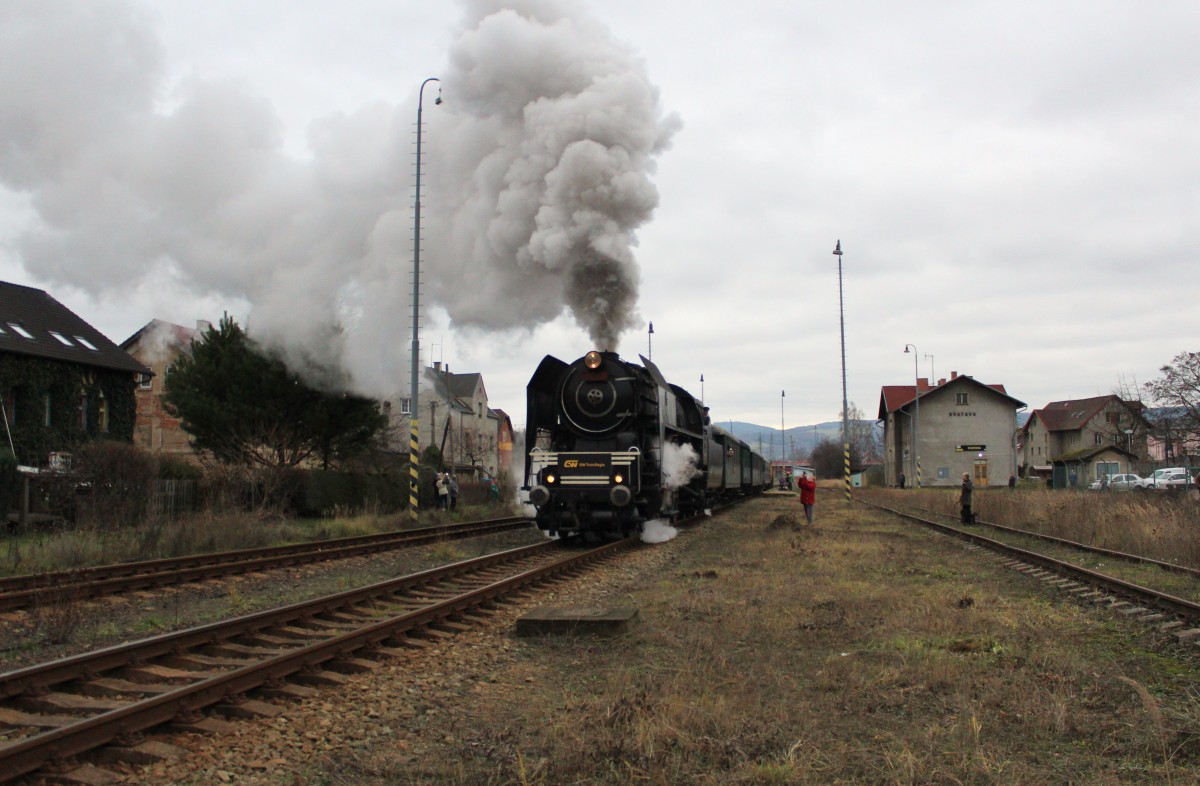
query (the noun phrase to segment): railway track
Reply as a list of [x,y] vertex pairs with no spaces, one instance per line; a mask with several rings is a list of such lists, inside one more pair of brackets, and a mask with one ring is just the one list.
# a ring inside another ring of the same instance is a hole
[[125,563],[60,572],[0,578],[0,613],[48,603],[82,600],[157,587],[196,582],[214,578],[399,549],[440,541],[481,536],[531,526],[528,517],[520,516],[457,524],[452,524],[298,544]]
[[172,730],[215,731],[222,723],[201,711],[211,708],[228,715],[270,714],[274,707],[250,695],[267,697],[304,695],[313,686],[340,684],[346,674],[371,669],[373,661],[393,655],[396,648],[417,646],[421,636],[456,631],[487,614],[489,607],[532,586],[571,575],[626,548],[636,541],[625,540],[584,551],[566,552],[552,541],[514,549],[293,605],[108,648],[0,675],[0,783],[46,768],[59,773],[87,770],[74,777],[98,779],[92,765],[77,758],[98,748],[130,760],[155,755],[141,733],[167,724]]
[[[1200,569],[1134,554],[1099,547],[1049,535],[977,519],[976,524],[986,526],[994,531],[1017,537],[1038,540],[1074,550],[1131,563],[1150,566],[1166,571],[1183,574],[1200,579]],[[918,508],[914,506],[905,506],[911,512],[933,516],[944,520],[957,521],[958,517],[954,515]]]
[[[1200,642],[1200,603],[1128,581],[1066,561],[1025,549],[979,534],[922,517],[914,513],[859,499],[862,503],[918,523],[947,535],[961,539],[976,547],[995,553],[1005,558],[1004,565],[1036,577],[1087,602],[1106,605],[1126,616],[1160,624],[1162,629],[1173,634],[1180,643]],[[1098,550],[1113,556],[1166,567],[1170,564],[1120,553]],[[1077,545],[1070,541],[1054,539],[1060,544]],[[1027,535],[1034,534],[1004,528]],[[1083,546],[1088,550],[1097,551],[1094,547]]]

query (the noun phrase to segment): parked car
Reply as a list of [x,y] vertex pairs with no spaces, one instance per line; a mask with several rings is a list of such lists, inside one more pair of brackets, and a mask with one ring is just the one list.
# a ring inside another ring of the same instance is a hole
[[1168,473],[1158,480],[1161,487],[1165,487],[1166,490],[1172,490],[1189,489],[1193,484],[1193,479],[1189,472],[1185,470],[1179,470]]
[[1153,471],[1152,475],[1142,478],[1137,487],[1140,490],[1159,488],[1159,480],[1168,473],[1176,470],[1180,470],[1183,468],[1161,468]]
[[[1111,490],[1130,490],[1136,488],[1142,480],[1137,474],[1131,473],[1109,475],[1107,487]],[[1104,488],[1103,478],[1092,482],[1089,486],[1089,490],[1100,490]]]

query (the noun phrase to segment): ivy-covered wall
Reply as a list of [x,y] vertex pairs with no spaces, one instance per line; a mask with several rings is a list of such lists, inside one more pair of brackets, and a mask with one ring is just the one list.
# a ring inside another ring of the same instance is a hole
[[[71,451],[88,440],[103,439],[132,442],[136,409],[134,391],[137,379],[129,371],[117,371],[27,356],[2,354],[0,358],[0,392],[18,463],[45,466],[52,451]],[[0,445],[7,449],[8,435],[0,436]]]

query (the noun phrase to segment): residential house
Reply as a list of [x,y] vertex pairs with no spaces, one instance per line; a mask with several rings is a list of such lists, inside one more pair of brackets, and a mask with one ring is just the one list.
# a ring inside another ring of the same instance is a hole
[[[495,476],[503,469],[502,459],[511,465],[512,437],[511,422],[503,412],[490,409],[482,375],[477,372],[453,373],[438,361],[433,366],[424,368],[418,407],[418,448],[422,453],[431,445],[436,446],[441,454],[444,466],[465,477]],[[390,415],[395,444],[406,443],[410,427],[410,400],[402,399],[399,413],[387,401],[384,408]]]
[[203,331],[212,327],[210,322],[200,319],[194,329],[157,319],[153,319],[119,345],[153,372],[141,377],[135,392],[137,411],[134,433],[134,444],[154,453],[177,456],[191,460],[196,458],[196,453],[190,444],[189,435],[182,429],[180,420],[167,411],[164,405],[165,386],[173,365],[181,354],[190,353],[193,340],[199,339]]
[[[1121,400],[1116,394],[1082,399],[1051,402],[1044,407],[1033,411],[1019,434],[1022,476],[1031,477],[1054,478],[1055,487],[1070,487],[1073,473],[1076,485],[1089,483],[1101,474],[1113,474],[1136,471],[1139,457],[1147,455],[1147,436],[1149,429],[1141,402]],[[1118,448],[1116,452],[1104,453],[1096,448]]]
[[955,486],[960,484],[963,472],[970,474],[976,486],[1003,486],[1016,471],[1016,413],[1027,405],[1007,394],[1002,384],[984,384],[967,375],[952,372],[950,379],[931,384],[927,378],[918,378],[915,385],[895,385],[882,387],[878,416],[884,427],[884,484],[891,486],[899,485],[901,473],[905,475],[906,485]]
[[123,350],[96,329],[43,290],[0,281],[0,394],[3,398],[3,448],[15,451],[17,463],[33,466],[49,466],[52,454],[68,453],[82,442],[99,439],[131,442],[136,418],[135,385],[151,370]]
[[491,409],[488,417],[496,419],[497,433],[497,463],[494,475],[511,476],[515,435],[511,419],[502,409]]

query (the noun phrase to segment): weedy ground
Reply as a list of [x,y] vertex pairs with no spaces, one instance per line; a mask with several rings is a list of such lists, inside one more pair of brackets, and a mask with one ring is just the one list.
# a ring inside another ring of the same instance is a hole
[[[980,489],[972,496],[977,517],[986,521],[1193,567],[1200,568],[1200,503],[1194,491],[1178,494],[1154,491],[1117,491],[1053,490],[1042,487],[1023,486],[1016,489]],[[958,516],[958,488],[924,488],[915,490],[871,489],[865,491],[864,498],[895,506],[906,505]]]
[[815,527],[794,527],[803,519],[794,495],[769,496],[704,524],[662,547],[670,550],[657,571],[627,581],[602,600],[639,609],[637,621],[625,634],[606,640],[580,636],[508,639],[488,678],[417,726],[396,732],[396,744],[365,746],[335,754],[294,783],[380,786],[396,784],[751,784],[775,785],[1190,784],[1200,782],[1200,702],[1197,661],[1148,629],[1073,602],[957,543],[821,491]]
[[373,511],[335,511],[325,519],[291,519],[275,513],[204,511],[182,517],[147,520],[126,526],[63,526],[0,535],[0,576],[75,570],[79,568],[138,560],[147,560],[347,537],[509,515],[509,511],[497,506],[462,506],[452,514],[433,511],[423,512],[415,523],[404,513],[384,514]]

